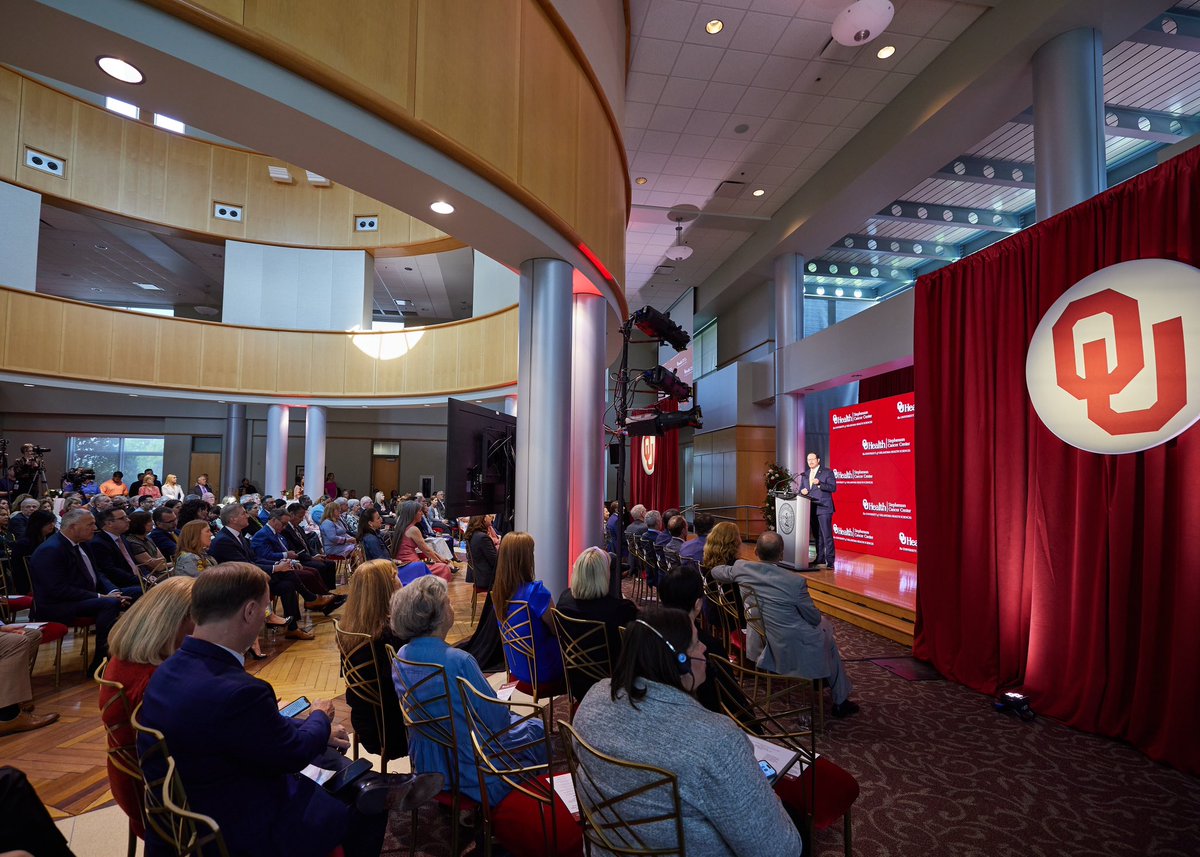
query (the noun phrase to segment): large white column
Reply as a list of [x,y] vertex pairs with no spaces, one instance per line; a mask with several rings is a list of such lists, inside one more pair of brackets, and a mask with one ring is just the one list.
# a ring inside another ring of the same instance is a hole
[[289,428],[289,406],[276,404],[268,406],[265,463],[265,479],[262,487],[263,493],[276,497],[284,496],[290,487],[287,472],[287,455]]
[[219,487],[221,497],[234,496],[242,479],[249,475],[246,466],[246,405],[239,403],[229,403],[227,407],[226,423],[223,441],[223,453]]
[[565,588],[568,576],[569,538],[562,519],[569,503],[572,304],[572,266],[557,259],[532,259],[522,264],[519,300],[520,355],[518,388],[521,400],[517,431],[516,530],[529,532],[535,539],[536,576],[555,594]]
[[795,474],[804,468],[805,454],[805,425],[804,396],[785,392],[783,384],[783,363],[779,351],[803,337],[803,257],[789,252],[774,259],[775,323],[775,398],[776,422],[776,461]]
[[1042,46],[1033,57],[1036,192],[1037,217],[1040,221],[1093,197],[1105,189],[1107,183],[1104,128],[1103,85],[1103,46],[1100,33],[1092,29],[1078,29],[1063,33]]
[[315,501],[324,491],[327,426],[327,412],[324,406],[309,405],[306,410],[305,451],[304,457],[305,493]]
[[571,563],[584,548],[595,545],[602,546],[604,485],[606,453],[604,427],[605,400],[607,303],[600,295],[578,294],[573,297],[573,339],[571,403],[571,452],[569,526],[569,558]]

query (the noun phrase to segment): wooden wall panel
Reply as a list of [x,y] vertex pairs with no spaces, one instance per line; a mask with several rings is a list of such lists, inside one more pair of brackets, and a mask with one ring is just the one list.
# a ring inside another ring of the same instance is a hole
[[320,202],[318,236],[318,242],[324,246],[354,246],[359,236],[372,233],[354,233],[351,222],[352,214],[352,201],[355,195],[353,191],[342,185],[333,185],[320,191],[319,198]]
[[204,325],[201,334],[200,361],[200,385],[208,389],[237,390],[239,381],[240,345],[240,329],[215,325]]
[[62,196],[69,195],[69,183],[72,166],[68,160],[65,177],[47,174],[24,166],[24,147],[30,147],[47,154],[69,160],[73,149],[75,112],[77,102],[63,98],[45,87],[25,81],[22,92],[20,141],[16,179],[32,189]]
[[[434,381],[434,373],[442,355],[438,343],[442,340],[423,331],[418,339],[416,331],[409,335],[409,347],[403,358],[406,364],[406,371],[404,393],[408,395],[422,395],[441,388]],[[439,376],[445,378],[445,370],[440,370]],[[446,352],[455,355],[456,351]]]
[[77,109],[77,121],[69,177],[71,198],[91,206],[115,210],[120,208],[121,169],[114,169],[114,164],[120,164],[123,157],[124,120],[114,114],[80,104]]
[[401,333],[397,332],[382,338],[379,349],[381,357],[376,367],[376,387],[378,395],[407,395],[407,371],[410,361],[407,357],[408,343],[417,333]]
[[113,380],[144,384],[154,383],[157,375],[156,360],[158,336],[161,324],[156,317],[137,313],[113,313],[113,340],[110,373]]
[[517,121],[519,105],[519,57],[522,4],[519,0],[490,0],[484,4],[468,0],[421,0],[418,21],[415,115],[513,179],[517,176]]
[[372,395],[376,384],[375,374],[378,361],[377,357],[371,355],[372,349],[363,349],[356,345],[353,337],[342,337],[345,354],[344,392],[348,395]]
[[171,224],[198,231],[206,231],[210,217],[211,195],[209,191],[212,169],[212,146],[180,136],[168,137],[166,175],[167,192],[164,204],[164,220]]
[[404,59],[412,55],[414,0],[359,0],[336,4],[336,14],[330,14],[330,0],[245,0],[245,25],[250,29],[282,41],[315,60],[355,80],[369,80],[377,91],[403,109],[411,111],[411,68]]
[[181,322],[163,327],[160,335],[156,365],[156,381],[160,386],[187,389],[197,389],[200,385],[200,370],[202,358],[202,335],[206,325]]
[[7,69],[0,68],[0,179],[10,180],[14,178],[18,158],[22,78]]
[[343,395],[345,383],[346,350],[343,336],[311,333],[312,350],[311,365],[309,375],[311,388],[315,390],[326,390],[335,395]]
[[247,391],[264,392],[272,392],[278,389],[278,365],[276,357],[280,351],[280,335],[277,331],[241,329],[241,356],[239,366],[239,388]]
[[[569,223],[576,222],[577,187],[574,179],[577,169],[577,143],[579,120],[578,100],[581,88],[575,60],[539,7],[527,7],[523,16],[521,40],[520,139],[520,182]],[[560,152],[561,157],[547,157],[548,148]]]
[[309,187],[304,173],[292,167],[293,184],[283,184],[272,181],[268,176],[268,166],[288,166],[286,162],[258,155],[250,155],[248,164],[245,220],[251,233],[266,241],[281,243],[315,244],[319,231],[320,201],[314,189]]
[[193,0],[194,4],[241,24],[244,19],[244,0]]
[[4,365],[6,369],[31,371],[36,373],[54,375],[59,373],[63,340],[63,323],[65,302],[47,300],[32,293],[10,292],[6,318],[7,336]]
[[[71,303],[64,306],[63,321],[65,333],[60,358],[60,372],[64,375],[71,375],[80,371],[86,372],[97,371],[111,374],[114,313],[103,308]],[[142,352],[141,359],[154,366],[153,340],[149,354]]]
[[312,363],[312,340],[315,335],[305,332],[295,332],[280,336],[276,356],[278,393],[301,395],[310,394],[313,387],[310,376]]
[[[594,99],[579,98],[579,131],[577,145],[577,213],[575,222],[580,233],[592,249],[603,259],[603,249],[592,245],[599,238],[606,239],[607,235],[605,204],[608,184],[606,172],[608,160],[607,136],[606,132],[607,124],[602,110]],[[582,89],[588,85],[581,80],[577,85]],[[623,269],[616,276],[624,274]]]
[[125,133],[120,210],[140,218],[161,223],[165,215],[166,175],[168,141],[165,133],[137,122],[125,122],[124,127]]

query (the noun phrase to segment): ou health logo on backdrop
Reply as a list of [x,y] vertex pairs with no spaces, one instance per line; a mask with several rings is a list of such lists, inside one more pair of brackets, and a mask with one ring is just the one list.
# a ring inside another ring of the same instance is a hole
[[1200,419],[1200,270],[1182,263],[1161,258],[1124,262],[1099,270],[1070,287],[1043,316],[1030,342],[1026,362],[1026,382],[1033,405],[1041,421],[1061,440],[1082,450],[1105,454],[1131,453],[1151,449],[1181,434]]

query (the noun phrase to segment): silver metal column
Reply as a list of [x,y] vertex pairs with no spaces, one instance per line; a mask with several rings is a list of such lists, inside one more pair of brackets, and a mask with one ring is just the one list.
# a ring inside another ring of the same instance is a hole
[[268,494],[274,497],[285,496],[289,487],[287,475],[287,453],[289,429],[289,406],[276,404],[268,406],[266,437],[265,466],[265,479],[262,487],[264,495]]
[[1077,29],[1059,35],[1041,47],[1033,57],[1036,196],[1037,219],[1041,221],[1094,196],[1106,188],[1103,88],[1103,48],[1100,33],[1092,29]]
[[572,563],[582,550],[593,545],[602,546],[604,489],[606,452],[604,428],[605,399],[607,302],[600,295],[576,294],[574,298],[571,410],[571,449],[569,531],[569,558]]
[[562,519],[569,502],[570,445],[572,298],[572,266],[559,259],[532,259],[522,264],[519,297],[520,356],[518,389],[521,400],[517,434],[516,530],[529,532],[535,539],[536,576],[553,592],[561,592],[568,580],[569,538]]
[[327,423],[327,412],[324,406],[309,405],[306,410],[304,467],[305,479],[305,493],[315,501],[322,494],[325,480]]
[[775,367],[776,461],[795,474],[803,468],[806,454],[804,396],[785,392],[783,382],[783,364],[780,351],[803,337],[803,257],[797,254],[784,254],[774,259],[775,321]]
[[246,469],[246,405],[239,403],[229,403],[227,407],[227,412],[223,443],[222,467],[219,486],[221,497],[235,496],[242,479],[249,475]]

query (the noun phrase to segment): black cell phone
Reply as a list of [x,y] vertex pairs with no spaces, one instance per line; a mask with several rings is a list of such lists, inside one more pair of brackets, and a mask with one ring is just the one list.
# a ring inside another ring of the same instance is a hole
[[286,717],[294,717],[309,709],[312,706],[307,697],[302,696],[280,709],[280,714]]
[[338,772],[324,783],[324,788],[330,793],[336,795],[342,792],[367,773],[372,770],[372,762],[366,759],[358,759]]

